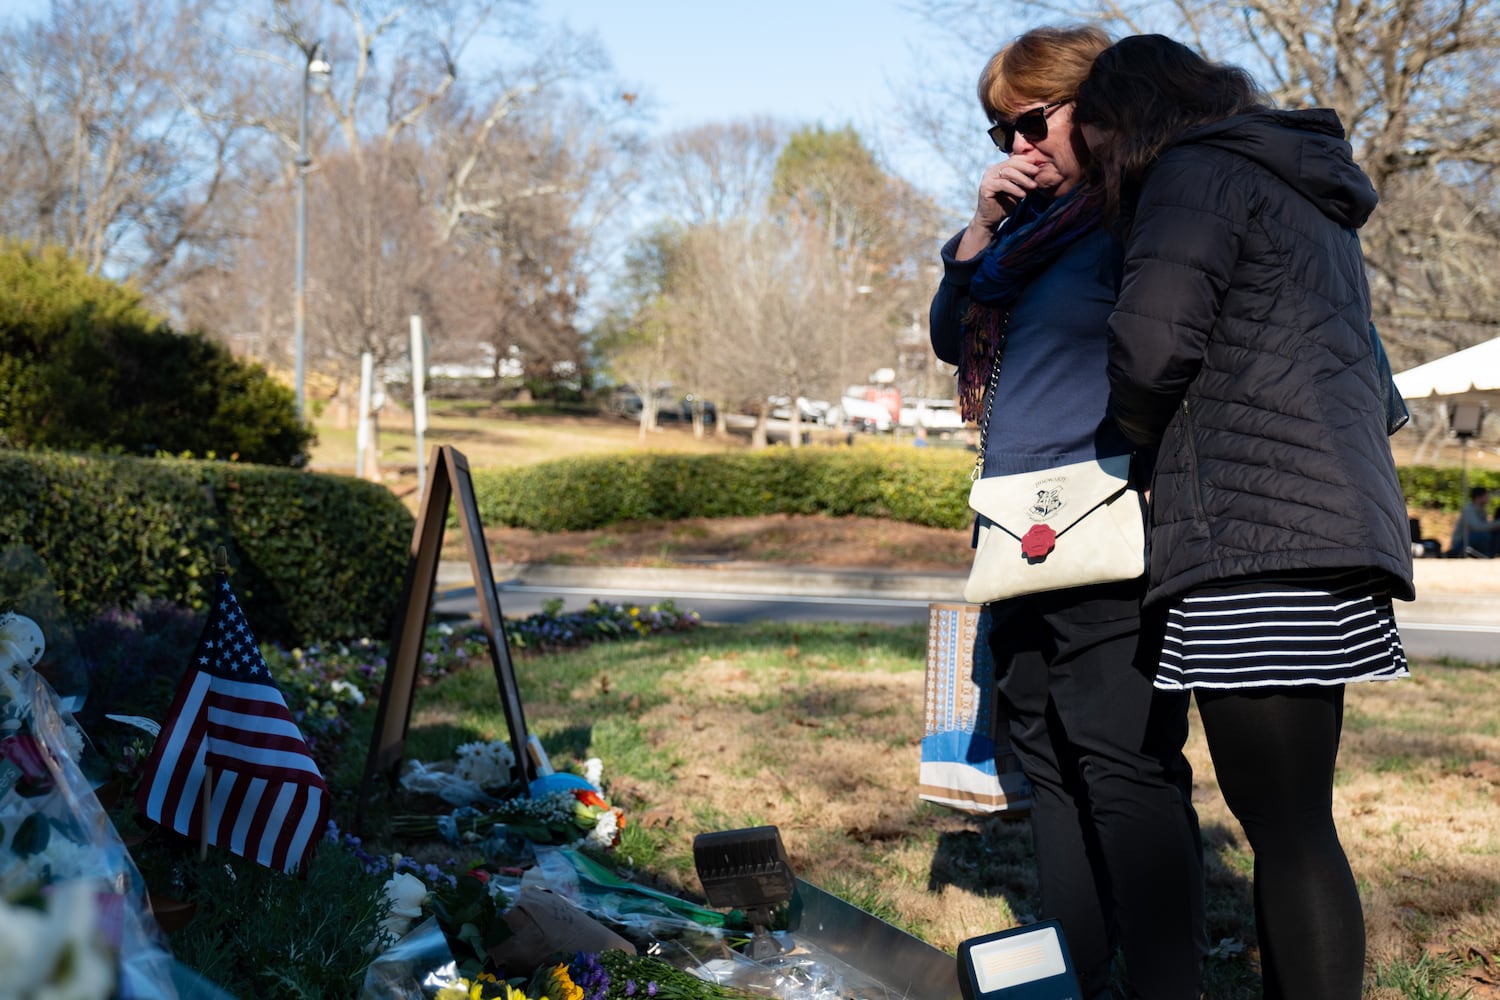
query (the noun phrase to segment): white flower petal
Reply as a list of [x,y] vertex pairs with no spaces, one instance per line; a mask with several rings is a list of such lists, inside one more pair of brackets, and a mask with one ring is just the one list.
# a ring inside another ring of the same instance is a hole
[[422,915],[422,907],[428,894],[425,884],[417,877],[407,872],[394,874],[384,885],[384,891],[389,904],[388,912],[393,915],[410,918],[414,918]]
[[0,668],[33,667],[40,660],[45,649],[45,638],[39,626],[30,618],[10,612],[0,613]]

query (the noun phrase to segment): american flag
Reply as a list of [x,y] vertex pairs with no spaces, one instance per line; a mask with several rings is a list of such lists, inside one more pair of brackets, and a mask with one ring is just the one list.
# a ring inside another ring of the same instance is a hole
[[[293,871],[309,860],[327,820],[329,791],[270,673],[225,573],[219,572],[211,615],[147,762],[136,800],[138,808],[154,821],[277,870]],[[206,834],[201,799],[206,769],[212,774]]]

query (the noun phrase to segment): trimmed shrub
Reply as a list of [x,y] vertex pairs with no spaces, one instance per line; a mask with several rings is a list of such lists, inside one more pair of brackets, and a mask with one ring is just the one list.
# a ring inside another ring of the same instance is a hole
[[0,244],[0,443],[10,447],[94,451],[141,455],[161,453],[232,457],[242,461],[289,467],[305,465],[313,431],[297,417],[293,391],[270,378],[261,366],[235,359],[225,347],[197,333],[181,335],[143,308],[137,292],[93,275],[54,247],[35,253],[14,242]]
[[132,608],[142,601],[161,600],[196,610],[207,609],[216,547],[227,548],[234,588],[260,640],[290,644],[387,634],[400,595],[413,527],[413,516],[389,490],[357,479],[256,466],[170,459],[159,460],[0,451],[0,548],[28,546],[44,561],[69,618],[84,623],[107,611]]
[[[1456,467],[1409,466],[1397,468],[1403,492],[1409,507],[1457,513],[1468,500],[1463,488],[1463,471]],[[1467,483],[1470,488],[1482,486],[1494,491],[1500,491],[1500,471],[1470,469],[1467,474]]]
[[752,516],[783,513],[881,517],[931,526],[961,528],[971,523],[967,499],[972,458],[966,451],[871,446],[854,449],[787,449],[707,455],[643,454],[568,459],[525,467],[473,471],[474,486],[481,519],[488,525],[522,527],[544,532],[588,530],[623,521]]
[[239,568],[233,579],[243,604],[247,590],[259,612],[254,626],[295,643],[388,635],[400,597],[415,520],[390,489],[355,478],[222,463],[191,463],[208,474],[218,513],[235,545],[230,558]]
[[[877,517],[936,527],[965,528],[972,522],[967,502],[972,453],[948,449],[917,449],[892,445],[841,449],[807,448],[692,455],[654,453],[568,459],[524,467],[472,471],[482,522],[547,532],[590,530],[627,520],[672,520],[793,513]],[[1407,501],[1412,507],[1456,512],[1465,501],[1457,468],[1407,467],[1397,469]],[[1470,470],[1469,485],[1500,490],[1500,472]]]

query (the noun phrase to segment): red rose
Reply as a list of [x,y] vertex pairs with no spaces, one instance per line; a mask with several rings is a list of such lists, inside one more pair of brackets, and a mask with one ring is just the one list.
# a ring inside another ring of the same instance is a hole
[[1055,548],[1056,534],[1054,530],[1044,523],[1033,525],[1022,538],[1022,547],[1023,553],[1029,560],[1038,561],[1042,559]]
[[53,779],[46,752],[33,736],[23,733],[0,739],[0,759],[9,761],[21,772],[15,789],[25,797],[48,791],[53,787]]

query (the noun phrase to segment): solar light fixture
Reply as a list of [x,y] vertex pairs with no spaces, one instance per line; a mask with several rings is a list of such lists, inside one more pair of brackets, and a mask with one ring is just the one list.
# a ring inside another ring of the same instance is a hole
[[1080,1000],[1082,995],[1060,925],[1056,920],[1050,920],[967,939],[958,948],[959,986],[964,1000]]
[[1480,432],[1485,414],[1485,407],[1480,402],[1460,402],[1452,405],[1450,413],[1450,430],[1453,435],[1462,438],[1474,437]]
[[695,867],[709,905],[718,908],[743,909],[754,930],[747,954],[755,961],[781,954],[781,947],[769,931],[772,910],[790,901],[795,891],[795,878],[776,826],[763,826],[696,835],[693,845]]

